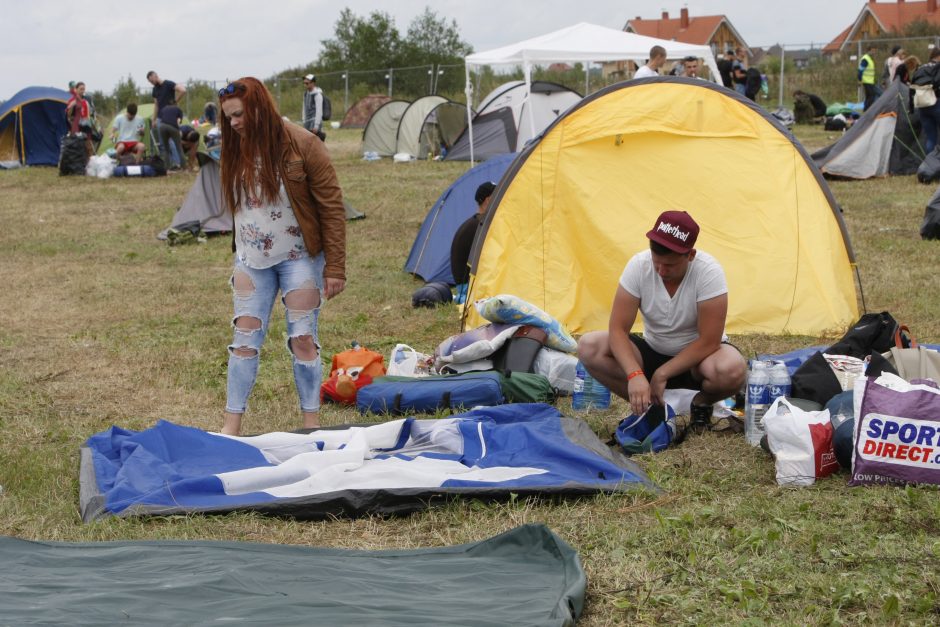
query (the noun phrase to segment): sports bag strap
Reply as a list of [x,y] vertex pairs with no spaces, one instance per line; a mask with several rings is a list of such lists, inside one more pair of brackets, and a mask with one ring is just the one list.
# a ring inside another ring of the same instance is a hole
[[908,343],[907,347],[914,348],[918,348],[918,343],[916,339],[912,334],[906,325],[899,325],[895,332],[895,336],[894,339],[896,348],[907,348],[903,345],[906,339]]
[[450,409],[451,407],[451,392],[452,391],[448,390],[443,393],[441,401],[443,407]]

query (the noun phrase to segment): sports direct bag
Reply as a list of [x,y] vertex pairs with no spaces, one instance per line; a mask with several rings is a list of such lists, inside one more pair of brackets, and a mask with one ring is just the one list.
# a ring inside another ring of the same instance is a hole
[[855,400],[858,405],[850,485],[887,484],[940,484],[940,390],[934,382],[909,383],[894,375],[884,374],[876,379],[869,378],[858,380],[855,390]]
[[833,429],[828,411],[805,411],[790,403],[783,397],[779,397],[770,406],[764,416],[768,445],[776,460],[776,479],[779,485],[788,486],[811,486],[817,479],[825,477],[837,471],[839,466],[832,444]]
[[419,378],[386,376],[375,379],[372,384],[361,388],[357,395],[357,408],[362,413],[387,413],[397,415],[411,413],[432,413],[441,409],[470,408],[481,405],[490,406],[505,403],[500,374],[495,372],[470,372],[457,375],[433,376]]

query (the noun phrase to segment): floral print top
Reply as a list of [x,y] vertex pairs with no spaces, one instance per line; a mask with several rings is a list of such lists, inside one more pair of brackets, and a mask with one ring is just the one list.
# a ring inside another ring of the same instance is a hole
[[253,195],[243,201],[242,206],[234,215],[234,227],[236,231],[236,254],[241,262],[249,267],[258,269],[269,268],[283,261],[297,259],[308,256],[304,243],[301,230],[284,187],[281,183],[278,201],[274,204],[267,205],[259,198]]

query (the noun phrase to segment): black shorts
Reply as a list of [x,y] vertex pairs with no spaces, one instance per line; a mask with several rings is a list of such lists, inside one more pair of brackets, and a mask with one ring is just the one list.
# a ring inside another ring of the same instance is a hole
[[[631,333],[630,339],[640,352],[644,374],[649,381],[657,369],[674,357],[661,354],[653,350],[641,336]],[[666,389],[684,389],[701,390],[701,381],[697,381],[689,370],[667,380]],[[727,344],[737,349],[734,345],[723,341],[722,344]]]

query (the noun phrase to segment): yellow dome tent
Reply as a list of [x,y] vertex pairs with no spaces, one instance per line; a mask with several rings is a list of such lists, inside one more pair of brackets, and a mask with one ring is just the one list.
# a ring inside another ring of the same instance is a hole
[[[844,222],[830,190],[802,147],[760,107],[723,87],[696,79],[659,77],[616,84],[593,94],[562,116],[520,154],[499,184],[471,255],[471,280],[468,301],[505,293],[517,296],[549,312],[576,334],[606,328],[620,274],[632,254],[649,247],[645,235],[661,212],[668,209],[687,210],[702,227],[696,248],[713,254],[724,267],[729,286],[729,309],[726,329],[729,333],[812,334],[845,327],[859,317],[853,273],[854,256]],[[467,307],[467,327],[483,323],[474,309]]]

